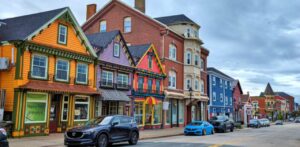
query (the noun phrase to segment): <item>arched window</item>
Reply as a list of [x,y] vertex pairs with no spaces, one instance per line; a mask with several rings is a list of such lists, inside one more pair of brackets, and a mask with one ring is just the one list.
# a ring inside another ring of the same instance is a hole
[[168,81],[169,79],[168,84],[169,84],[169,88],[176,89],[176,72],[174,71],[170,71],[169,74]]
[[190,65],[191,63],[192,58],[192,54],[191,51],[187,51],[186,54],[186,64]]
[[201,57],[201,65],[200,66],[202,67],[200,67],[203,72],[204,68],[205,64],[203,59]]
[[106,25],[107,25],[105,20],[104,20],[100,22],[100,32],[106,32],[107,29]]
[[169,47],[169,57],[171,60],[175,60],[176,62],[176,55],[177,49],[175,45],[174,44],[170,44]]
[[131,21],[131,17],[128,17],[124,18],[124,33],[126,33],[131,32],[132,22]]

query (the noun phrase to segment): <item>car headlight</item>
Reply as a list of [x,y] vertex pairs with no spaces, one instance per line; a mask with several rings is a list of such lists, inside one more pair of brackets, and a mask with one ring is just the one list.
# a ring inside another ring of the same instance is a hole
[[82,134],[86,135],[90,135],[94,133],[96,131],[92,130],[88,130],[90,131],[86,131]]
[[7,136],[7,133],[5,129],[1,128],[0,127],[0,131],[3,135]]

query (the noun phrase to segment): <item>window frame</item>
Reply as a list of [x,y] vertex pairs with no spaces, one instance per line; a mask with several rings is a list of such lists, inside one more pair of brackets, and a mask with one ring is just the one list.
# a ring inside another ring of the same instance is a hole
[[200,86],[201,84],[201,86],[200,90],[201,94],[205,94],[205,91],[204,80],[201,79]]
[[[178,60],[177,59],[177,49],[176,45],[172,43],[172,44],[169,45],[169,59],[170,59],[174,61]],[[174,53],[175,54],[172,53],[173,51]],[[174,54],[174,58],[173,56]]]
[[[107,32],[107,21],[105,20],[101,20],[100,23],[99,27],[101,27],[99,29],[100,33]],[[105,30],[102,30],[102,27],[100,26],[105,25]]]
[[[120,53],[121,47],[120,43],[114,42],[113,49],[113,56],[117,58],[120,58]],[[115,54],[115,51],[117,45],[118,47],[118,55]]]
[[[186,54],[186,63],[187,65],[191,65],[192,63],[192,52],[191,51],[187,51]],[[189,58],[190,56],[190,60]]]
[[[87,111],[88,109],[87,114],[87,119],[79,119],[81,120],[75,119],[75,112],[74,113],[74,117],[73,115],[74,119],[74,122],[77,122],[88,121],[90,117],[89,114],[90,116],[90,111],[89,113],[90,109],[90,96],[80,95],[75,95],[74,98],[74,112],[75,110],[76,103],[77,104],[87,104],[88,106],[88,107]],[[88,102],[76,102],[77,97],[78,98],[82,98],[85,97],[88,99]]]
[[[139,75],[138,80],[138,90],[142,90],[143,92],[144,86],[144,77],[140,76]],[[142,87],[139,86],[140,84],[140,79],[142,79],[142,85],[141,83]]]
[[151,69],[153,68],[153,61],[152,57],[154,57],[152,55],[148,55],[148,68]]
[[200,61],[201,63],[200,58],[201,57],[197,54],[195,54],[194,56],[195,60],[194,58],[194,64],[195,66],[199,66],[200,65],[201,67],[200,63],[201,65]]
[[[199,86],[200,86],[199,80],[197,79],[194,80],[194,85],[195,91],[199,91],[200,90]],[[196,86],[197,86],[197,87],[196,88]]]
[[[32,53],[31,62],[31,71],[30,76],[33,78],[37,79],[41,79],[46,80],[48,77],[48,69],[49,71],[48,64],[48,60],[49,60],[47,55],[40,54],[34,53],[33,55]],[[45,76],[43,77],[33,75],[33,71],[34,57],[36,56],[45,57],[46,61],[45,59]]]
[[204,71],[205,65],[204,59],[201,58],[200,61],[200,67],[201,71]]
[[216,84],[216,77],[214,76],[212,76],[212,82],[215,87]]
[[[101,73],[101,78],[100,76],[101,82],[101,86],[109,87],[113,87],[114,83],[114,72],[112,71],[106,70],[102,70]],[[112,80],[111,85],[108,84],[110,79],[108,78],[109,76],[110,73],[112,75],[111,82]],[[104,79],[107,84],[105,85],[103,85]],[[106,74],[105,80],[104,78],[103,80],[104,74],[105,72]],[[117,80],[118,82],[118,79]]]
[[169,72],[169,76],[168,81],[169,79],[168,84],[168,88],[171,89],[176,89],[176,86],[177,82],[176,84],[177,80],[177,73],[175,71],[171,71]]
[[[67,112],[67,116],[65,120],[63,118],[63,111],[65,107],[64,108],[64,104],[67,104],[68,108],[68,110],[66,111],[69,111],[69,101],[70,97],[67,95],[63,95],[62,105],[61,116],[61,121],[64,122],[68,121],[69,116],[68,112]],[[68,97],[68,101],[65,101],[65,99],[63,99],[67,96]]]
[[220,93],[220,101],[223,102],[224,100],[224,98],[223,93]]
[[[79,84],[88,84],[88,80],[89,72],[88,74],[89,69],[88,64],[80,62],[79,61],[76,65],[76,83]],[[80,64],[83,65],[87,66],[86,67],[86,82],[84,82],[78,81],[78,67]]]
[[[125,85],[129,86],[129,75],[124,73],[117,73],[117,84],[119,88],[127,88]],[[119,76],[123,77],[122,78],[121,83],[119,83]],[[125,76],[126,78],[127,76],[127,80],[124,80],[126,81],[125,84],[123,83],[124,81],[123,81]],[[121,87],[123,86],[119,87],[120,84],[125,86],[126,87]],[[112,78],[113,80],[113,77]]]
[[[70,65],[70,64],[69,60],[64,59],[60,58],[58,58],[57,60],[56,58],[55,72],[55,79],[56,81],[67,82],[69,81]],[[58,63],[59,59],[61,61],[66,61],[67,63],[67,76],[66,80],[64,79],[58,79],[57,76],[57,71]]]
[[[125,17],[123,21],[124,25],[123,23],[123,29],[124,33],[128,33],[132,32],[132,19],[129,15],[128,17]],[[128,26],[127,27],[128,24],[127,23],[131,24]],[[130,28],[129,29],[129,30],[126,29]]]
[[32,92],[27,92],[26,96],[27,98],[27,94],[39,94],[44,95],[46,96],[46,100],[28,100],[26,97],[25,111],[24,113],[26,117],[27,105],[28,101],[38,103],[45,103],[45,111],[44,120],[42,121],[26,121],[26,119],[24,120],[24,124],[32,124],[41,123],[45,123],[47,122],[47,118],[49,114],[48,113],[48,103],[49,97],[48,93]]
[[214,92],[212,93],[213,97],[213,101],[216,101],[216,92]]
[[[68,31],[68,26],[63,24],[59,24],[58,28],[58,32],[57,43],[63,45],[67,45]],[[60,33],[61,28],[65,27],[63,28],[65,28],[66,32],[64,39],[65,39],[63,43],[60,39],[61,31]]]

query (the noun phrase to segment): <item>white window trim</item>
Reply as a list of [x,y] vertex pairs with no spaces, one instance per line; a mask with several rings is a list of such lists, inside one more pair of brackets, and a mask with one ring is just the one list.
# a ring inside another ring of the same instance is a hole
[[[87,118],[88,119],[75,120],[77,119],[74,118],[74,122],[77,122],[88,121],[90,116],[89,117],[90,111],[90,96],[79,95],[75,95],[74,98],[74,108],[75,110],[75,105],[78,104],[87,104],[88,105]],[[88,99],[88,102],[76,102],[76,98],[78,97],[82,97],[80,98],[85,97],[89,98]],[[74,116],[75,117],[75,112],[74,114],[73,118]]]
[[[107,21],[106,20],[102,20],[101,22],[100,20],[100,27],[99,31],[102,32],[107,32]],[[105,26],[105,30],[101,30],[101,27],[103,23]]]
[[212,76],[212,81],[214,82],[212,82],[215,87],[216,83],[216,77]]
[[202,95],[203,94],[205,93],[205,87],[204,82],[201,78],[201,84],[200,82],[201,87],[200,91]]
[[[36,54],[36,53],[32,55],[31,68],[31,77],[38,79],[47,79],[48,75],[48,56],[40,54]],[[45,77],[35,76],[33,74],[33,70],[34,56],[41,56],[46,57],[45,66]]]
[[[113,56],[119,58],[120,57],[120,53],[121,47],[120,43],[116,43],[115,41],[113,49]],[[117,44],[118,48],[118,55],[115,54],[115,48]]]
[[[201,85],[198,79],[195,79],[194,87],[196,91],[199,91],[199,87],[201,87]],[[197,84],[197,89],[196,87]],[[201,91],[201,88],[200,89]]]
[[[187,51],[186,54],[186,64],[188,65],[192,65],[192,55],[191,51]],[[187,57],[190,57],[190,63],[188,63],[189,58]]]
[[[69,68],[70,64],[68,60],[64,59],[60,59],[60,58],[56,60],[55,74],[55,80],[60,81],[66,82],[69,81]],[[61,61],[66,61],[68,63],[67,66],[67,79],[66,80],[64,79],[58,79],[57,76],[57,68],[58,64],[56,63],[60,60]]]
[[223,102],[224,101],[224,97],[222,92],[220,95],[220,101]]
[[[123,76],[122,77],[121,84],[124,85],[129,85],[129,75],[128,74],[118,73],[117,76],[117,84],[119,82],[118,79],[119,75]],[[127,78],[126,83],[123,83],[123,79],[125,75]],[[113,80],[113,76],[112,74],[112,78]]]
[[[64,25],[60,24],[59,23],[58,37],[58,43],[61,44],[65,44],[63,45],[67,44],[68,28],[68,27]],[[65,40],[64,42],[60,41],[60,34],[61,36],[60,32],[61,34],[60,29],[63,27],[66,29]]]
[[[170,89],[176,89],[177,80],[177,76],[176,72],[172,71],[173,72],[169,72],[169,76],[171,79],[170,83],[172,84],[169,86],[167,87]],[[171,85],[174,85],[171,83],[173,83],[172,80],[174,76],[175,78],[175,82],[174,80],[175,84],[174,82],[175,87]],[[169,81],[169,78],[168,79]]]
[[[76,68],[76,83],[83,84],[87,84],[88,82],[88,71],[89,69],[88,64],[82,63],[77,63]],[[79,64],[86,65],[86,82],[82,82],[78,81],[78,66]]]
[[[128,33],[132,32],[132,21],[131,17],[125,17],[124,20],[124,27],[123,25],[124,29],[124,33]],[[126,26],[126,22],[130,22],[130,29],[131,30],[126,30],[127,27],[129,27],[129,26]]]
[[[61,112],[61,121],[64,122],[68,121],[68,118],[69,116],[67,112],[67,117],[65,121],[63,118],[64,103],[65,104],[67,104],[68,106],[68,110],[69,112],[69,101],[70,97],[67,95],[63,95],[62,109]],[[69,97],[68,98],[68,101],[64,101],[65,96]]]
[[213,94],[213,101],[216,101],[216,92],[213,92],[212,96]]
[[228,96],[225,96],[225,105],[228,105]]
[[105,82],[108,83],[109,83],[109,79],[108,76],[109,78],[108,73],[109,73],[110,74],[112,75],[112,85],[102,85],[105,86],[113,86],[114,82],[114,72],[106,70],[102,70],[101,75],[101,81],[103,82],[104,79],[102,79],[104,71],[105,72],[108,74],[105,75],[107,75],[105,79]]
[[[176,61],[177,59],[177,49],[175,45],[174,44],[170,44],[169,47],[169,59]],[[175,57],[172,56],[172,51],[176,52],[175,53]]]
[[[27,92],[27,94],[41,94],[46,95],[47,99],[46,97],[46,102],[42,100],[30,100],[30,102],[44,102],[46,103],[45,110],[46,110],[45,112],[44,121],[28,121],[24,120],[24,123],[27,124],[43,123],[46,123],[48,115],[48,101],[49,97],[47,93],[30,92]],[[25,110],[27,107],[27,105],[28,99],[26,99],[26,103]],[[26,110],[25,111],[24,113],[26,114]]]

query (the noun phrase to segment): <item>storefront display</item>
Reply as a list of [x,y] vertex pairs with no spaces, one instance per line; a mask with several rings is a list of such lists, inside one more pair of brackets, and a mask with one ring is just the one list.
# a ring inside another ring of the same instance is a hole
[[44,123],[46,122],[47,114],[47,104],[48,96],[47,94],[39,93],[29,93],[27,94],[25,118],[25,123]]
[[76,121],[87,121],[89,118],[89,97],[77,96],[75,98],[75,102],[74,119]]

